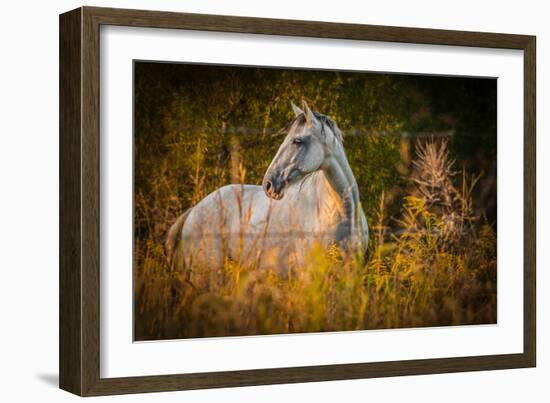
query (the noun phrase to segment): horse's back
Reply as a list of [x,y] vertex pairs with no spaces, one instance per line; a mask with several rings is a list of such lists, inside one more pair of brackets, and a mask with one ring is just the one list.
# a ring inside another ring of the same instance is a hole
[[265,196],[263,190],[260,186],[231,184],[224,186],[211,193],[194,206],[187,221],[190,224],[186,227],[196,226],[191,231],[198,231],[204,233],[208,233],[212,232],[219,233],[231,232],[237,222],[240,222],[258,210],[265,204]]
[[181,230],[185,264],[187,266],[205,266],[213,268],[222,266],[225,258],[241,254],[237,251],[240,237],[244,235],[248,241],[258,235],[260,224],[265,218],[264,207],[266,200],[263,190],[260,186],[248,185],[226,185],[209,194],[192,208]]

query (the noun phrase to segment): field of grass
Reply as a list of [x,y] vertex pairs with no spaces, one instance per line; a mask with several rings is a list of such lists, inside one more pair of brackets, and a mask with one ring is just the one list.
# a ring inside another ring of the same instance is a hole
[[[145,340],[306,332],[316,332],[496,323],[497,296],[496,291],[496,231],[478,212],[480,206],[473,206],[472,193],[479,177],[471,177],[465,172],[454,172],[445,141],[428,141],[417,145],[410,185],[399,217],[392,217],[394,224],[391,231],[386,225],[384,192],[379,196],[379,206],[365,206],[376,211],[377,222],[369,222],[370,242],[367,256],[345,257],[335,245],[325,250],[319,247],[312,250],[307,265],[293,270],[284,278],[274,273],[240,266],[229,259],[216,275],[216,280],[206,289],[200,289],[190,282],[186,273],[169,269],[161,238],[175,219],[170,214],[177,200],[162,191],[162,180],[158,180],[158,196],[166,200],[166,209],[149,209],[151,216],[149,236],[136,238],[134,264],[135,340]],[[145,208],[145,200],[136,195],[136,209]]]

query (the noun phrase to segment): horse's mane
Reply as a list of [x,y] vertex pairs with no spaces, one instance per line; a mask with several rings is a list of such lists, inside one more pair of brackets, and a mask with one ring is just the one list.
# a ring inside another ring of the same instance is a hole
[[[311,111],[317,120],[319,120],[322,125],[323,129],[323,133],[327,134],[324,129],[325,126],[328,126],[333,134],[335,139],[341,144],[343,144],[344,137],[342,132],[337,125],[335,121],[330,118],[329,116],[321,114],[315,111]],[[299,127],[306,124],[305,114],[301,113],[292,120],[287,126],[286,132],[295,124]]]

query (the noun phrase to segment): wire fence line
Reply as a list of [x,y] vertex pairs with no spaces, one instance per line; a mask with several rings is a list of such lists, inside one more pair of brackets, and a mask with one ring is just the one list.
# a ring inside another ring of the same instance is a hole
[[[260,128],[240,127],[226,128],[226,129],[207,127],[191,127],[178,129],[178,133],[185,135],[212,133],[219,133],[225,136],[238,135],[242,137],[252,136],[256,137],[266,135],[273,137],[283,136],[288,133],[285,131],[275,131],[271,129],[266,131]],[[419,138],[446,138],[454,136],[457,132],[454,130],[432,131],[369,131],[358,129],[344,130],[344,138],[349,137],[389,136],[414,139]],[[465,133],[461,132],[460,136],[478,136],[478,133]],[[171,146],[176,146],[180,143],[165,143],[162,145]]]

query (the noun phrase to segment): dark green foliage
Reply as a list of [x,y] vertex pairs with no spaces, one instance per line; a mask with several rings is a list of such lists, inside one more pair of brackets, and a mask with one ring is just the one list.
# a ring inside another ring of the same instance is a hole
[[[246,174],[245,183],[259,184],[267,167],[283,139],[285,127],[293,116],[289,101],[299,103],[304,99],[316,110],[333,118],[344,132],[346,152],[359,185],[361,198],[368,220],[372,222],[381,191],[385,192],[389,217],[399,214],[414,145],[414,137],[453,133],[450,144],[451,157],[457,159],[457,168],[466,167],[472,174],[485,173],[477,198],[481,200],[491,223],[496,217],[496,80],[304,70],[135,62],[135,151],[136,235],[139,240],[152,234],[160,239],[173,219],[210,192],[225,184],[240,180],[239,165],[243,164]],[[157,216],[158,227],[149,228],[144,224]]]

